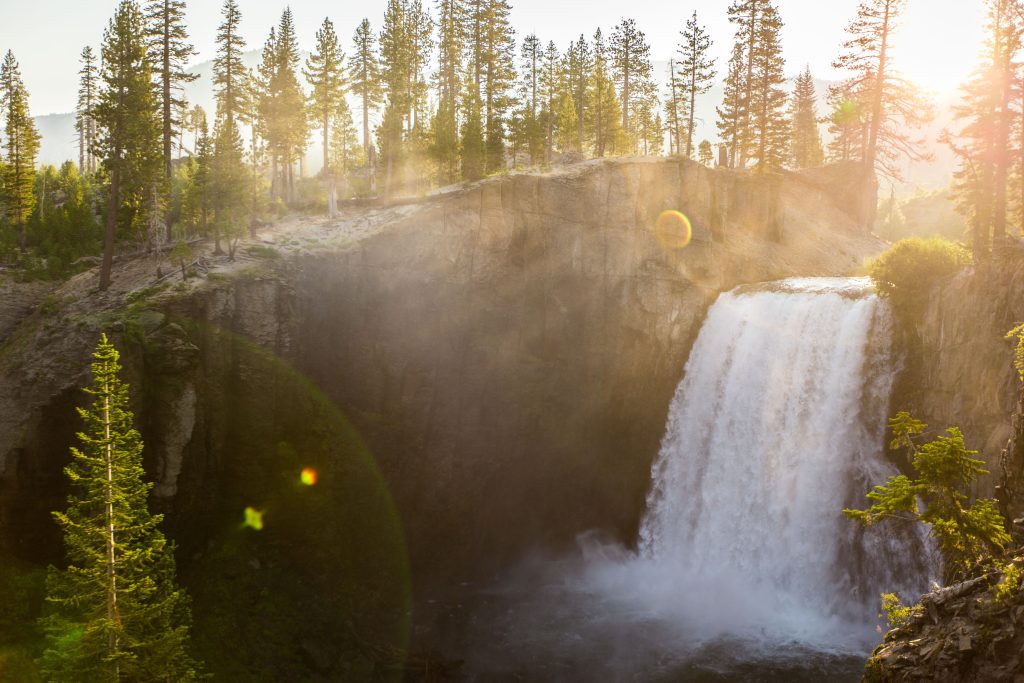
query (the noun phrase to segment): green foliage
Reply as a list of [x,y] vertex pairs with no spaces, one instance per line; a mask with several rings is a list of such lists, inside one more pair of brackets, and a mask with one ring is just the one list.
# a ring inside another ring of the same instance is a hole
[[895,312],[905,324],[911,324],[922,315],[931,289],[938,281],[955,273],[970,263],[970,253],[960,245],[938,237],[924,238],[913,237],[899,242],[868,265],[870,275],[881,297],[890,299]]
[[916,617],[923,613],[923,608],[919,605],[908,606],[903,604],[898,595],[891,593],[887,593],[881,595],[881,605],[882,611],[878,616],[886,620],[890,629],[900,628],[908,624]]
[[176,267],[180,268],[183,283],[187,278],[187,269],[193,258],[193,253],[191,248],[185,240],[179,238],[176,242],[169,255],[170,260]]
[[1020,566],[1010,561],[1004,568],[1000,582],[995,587],[995,600],[999,603],[1004,603],[1010,600],[1018,594],[1022,587],[1022,570]]
[[59,170],[47,165],[37,171],[35,187],[36,204],[27,226],[27,245],[38,260],[38,266],[29,274],[46,279],[58,279],[74,273],[83,267],[81,257],[97,255],[100,249],[101,231],[96,216],[96,197],[91,178],[80,174],[74,162],[65,162]]
[[143,444],[128,407],[128,387],[120,381],[119,353],[103,334],[93,356],[91,385],[84,390],[94,399],[89,407],[77,409],[86,426],[78,436],[82,448],[71,448],[72,462],[64,469],[72,488],[66,511],[53,514],[63,533],[69,565],[62,571],[51,567],[47,581],[49,612],[40,620],[46,634],[46,647],[40,665],[47,679],[65,681],[134,680],[196,681],[196,665],[187,652],[191,619],[187,595],[176,586],[174,550],[158,527],[163,516],[149,513],[147,497],[153,485],[145,481],[142,463]]
[[0,111],[3,115],[6,162],[0,168],[0,205],[10,225],[18,231],[20,252],[25,252],[25,224],[35,205],[35,195],[33,191],[35,180],[35,164],[39,146],[39,137],[28,107],[28,93],[21,79],[20,70],[12,52],[8,51],[0,69]]
[[1011,540],[993,499],[979,499],[971,502],[966,492],[969,487],[980,475],[987,474],[983,461],[973,458],[978,452],[966,449],[961,431],[953,426],[936,439],[919,447],[914,443],[914,437],[922,434],[926,426],[903,411],[889,421],[895,436],[891,444],[894,449],[905,448],[910,451],[915,478],[904,475],[891,476],[885,485],[877,485],[865,496],[873,503],[867,510],[845,509],[843,514],[867,526],[891,520],[930,524],[930,533],[937,541],[946,561],[946,577],[950,580],[964,576],[985,558],[998,557]]
[[1006,340],[1016,340],[1015,349],[1014,366],[1023,382],[1024,380],[1024,323],[1011,330],[1006,336]]

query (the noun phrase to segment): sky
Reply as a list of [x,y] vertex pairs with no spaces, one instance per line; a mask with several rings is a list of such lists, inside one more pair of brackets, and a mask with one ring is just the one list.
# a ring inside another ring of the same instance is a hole
[[[0,0],[0,51],[12,50],[20,63],[34,115],[69,112],[74,108],[79,54],[87,43],[97,48],[118,0]],[[513,0],[512,23],[520,37],[534,31],[545,43],[553,39],[561,50],[582,32],[589,37],[599,25],[606,32],[628,14],[648,36],[654,61],[667,60],[674,51],[685,20],[695,9],[714,40],[713,50],[723,75],[733,32],[724,15],[729,0],[693,0],[669,3],[664,0],[631,0],[627,3],[607,0]],[[982,40],[983,0],[909,0],[897,40],[896,63],[905,75],[940,96],[952,94],[972,70]],[[842,77],[830,67],[859,0],[776,0],[785,24],[783,44],[790,76],[809,65],[816,77],[830,80]],[[357,3],[334,0],[290,0],[302,47],[308,50],[324,17],[330,17],[347,47],[357,23],[366,15],[378,30],[386,0],[367,0]],[[187,15],[191,38],[198,51],[195,63],[213,59],[216,28],[220,19],[220,0],[189,0]],[[243,16],[242,32],[250,48],[259,48],[280,15],[286,0],[238,0]]]

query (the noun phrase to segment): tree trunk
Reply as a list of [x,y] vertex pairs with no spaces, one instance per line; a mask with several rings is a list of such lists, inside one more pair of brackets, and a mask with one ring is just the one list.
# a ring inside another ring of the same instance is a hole
[[[170,183],[172,176],[172,92],[170,54],[170,0],[164,0],[162,59],[163,131],[163,147],[165,180]],[[165,236],[168,243],[172,241],[172,227],[170,216],[165,213]]]
[[880,129],[883,110],[883,99],[887,62],[888,37],[890,16],[890,1],[886,0],[884,4],[883,21],[881,29],[881,44],[879,52],[879,59],[875,77],[871,119],[868,134],[867,146],[864,157],[865,165],[873,172],[877,154],[877,143]]
[[115,163],[111,173],[110,184],[103,252],[101,261],[99,289],[104,292],[110,286],[117,221],[119,198],[120,170]]
[[[107,618],[110,625],[120,622],[117,598],[116,554],[113,502],[113,446],[112,442],[109,387],[105,382],[104,387],[103,403],[105,474],[106,555],[107,597]],[[119,644],[114,630],[110,629],[108,633],[107,654],[112,655],[117,653]],[[115,664],[115,672],[119,673],[119,667]]]

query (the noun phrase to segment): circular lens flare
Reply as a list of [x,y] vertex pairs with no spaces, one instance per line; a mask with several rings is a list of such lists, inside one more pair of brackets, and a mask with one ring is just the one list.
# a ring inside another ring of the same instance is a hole
[[682,212],[675,210],[665,210],[658,216],[655,228],[656,235],[663,248],[669,250],[679,250],[688,246],[692,238],[692,226],[690,221]]
[[307,486],[312,486],[316,485],[318,478],[318,474],[316,470],[307,466],[301,472],[300,477],[301,483]]

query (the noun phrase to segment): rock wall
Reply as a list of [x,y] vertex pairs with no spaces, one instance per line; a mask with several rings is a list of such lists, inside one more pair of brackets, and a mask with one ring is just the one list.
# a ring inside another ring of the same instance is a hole
[[[276,610],[279,631],[303,634],[305,651],[322,652],[321,634],[352,628],[334,622],[363,604],[370,615],[386,604],[405,615],[410,577],[421,588],[491,575],[535,548],[563,548],[584,530],[603,529],[628,542],[635,535],[670,401],[707,308],[719,292],[740,284],[790,276],[846,275],[883,246],[859,227],[855,168],[762,177],[669,160],[590,161],[549,175],[512,175],[445,192],[403,209],[402,216],[373,236],[307,253],[303,248],[183,293],[168,292],[128,302],[111,294],[87,293],[55,312],[38,311],[0,346],[0,553],[38,562],[58,560],[61,547],[48,511],[61,507],[65,493],[61,470],[74,436],[90,350],[100,329],[112,330],[123,355],[158,505],[180,547],[181,569],[196,599],[197,626],[207,642],[219,643],[215,615],[254,601],[279,577],[275,594],[294,598]],[[656,229],[658,215],[669,209],[684,212],[692,224],[692,241]],[[318,584],[355,587],[335,609],[299,591]],[[267,511],[267,525],[260,536],[239,536],[240,511],[248,505]],[[288,667],[274,647],[238,655],[249,666]],[[312,464],[322,475],[313,494],[297,485],[297,470]],[[323,670],[342,676],[336,665],[314,657]],[[256,570],[264,577],[250,585],[243,579]]]
[[1013,432],[1013,418],[1020,400],[1020,382],[1012,365],[1013,349],[1005,337],[1010,329],[1024,321],[1024,259],[1017,251],[981,270],[968,269],[940,285],[932,294],[925,314],[917,329],[920,344],[915,358],[909,359],[907,372],[901,381],[894,410],[908,409],[930,426],[930,433],[939,433],[949,426],[960,426],[969,447],[979,450],[991,473],[979,482],[978,495],[993,496],[1003,477],[1002,454]]

